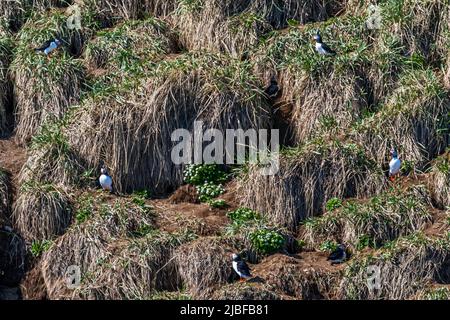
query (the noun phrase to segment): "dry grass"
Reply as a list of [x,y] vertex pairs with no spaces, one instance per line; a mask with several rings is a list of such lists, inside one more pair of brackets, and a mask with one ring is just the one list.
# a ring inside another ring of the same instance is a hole
[[65,191],[54,185],[39,182],[29,181],[21,186],[17,199],[13,206],[12,219],[16,228],[19,230],[21,235],[28,241],[43,240],[50,239],[57,235],[62,235],[70,223],[72,214],[68,196]]
[[9,38],[9,33],[2,31],[2,27],[0,25],[0,137],[6,132],[7,126],[7,122],[8,104],[10,101],[11,86],[10,79],[8,72],[8,69],[11,58],[11,42]]
[[165,233],[155,232],[157,233],[147,235],[144,239],[120,244],[120,248],[114,248],[118,252],[104,260],[101,265],[90,273],[85,274],[85,280],[82,286],[78,291],[81,297],[89,299],[149,299],[155,291],[178,291],[181,287],[181,281],[172,255],[175,248],[184,242],[189,240],[189,236],[183,235],[173,235]]
[[112,92],[87,99],[77,113],[67,131],[71,144],[91,168],[97,168],[102,161],[109,167],[116,188],[119,192],[148,189],[153,193],[166,192],[179,186],[182,182],[182,168],[170,162],[172,147],[177,143],[171,142],[171,135],[174,130],[183,128],[193,132],[194,120],[203,121],[205,128],[216,128],[223,132],[227,129],[267,128],[269,119],[268,107],[255,79],[249,72],[250,66],[236,61],[224,61],[218,57],[209,55],[199,56],[187,55],[174,60],[161,62],[148,72],[146,77],[125,81]]
[[[439,281],[441,274],[445,272],[444,268],[446,260],[448,266],[449,252],[449,243],[448,239],[437,239],[427,238],[420,234],[415,234],[405,238],[401,238],[391,245],[371,255],[363,254],[359,257],[355,257],[354,261],[347,267],[340,289],[341,297],[345,299],[387,299],[391,300],[400,299],[407,299],[426,287],[430,282]],[[376,266],[380,267],[381,273],[381,286],[380,290],[369,290],[367,283],[367,266]]]
[[301,238],[305,240],[309,248],[318,249],[326,241],[331,241],[342,243],[355,250],[363,249],[367,247],[378,247],[399,237],[407,236],[422,229],[433,220],[429,210],[431,203],[431,197],[423,185],[409,187],[405,190],[397,189],[392,189],[366,201],[347,201],[343,206],[320,217],[306,221],[303,229]]
[[333,1],[325,3],[320,1],[312,0],[305,1],[301,3],[295,0],[270,1],[264,0],[250,1],[244,0],[234,1],[228,0],[224,1],[214,0],[196,0],[192,1],[182,0],[177,8],[175,22],[180,31],[180,42],[190,50],[206,50],[230,54],[235,57],[240,57],[244,52],[253,50],[258,44],[260,39],[273,30],[283,28],[288,25],[288,20],[293,19],[301,24],[324,19],[337,9],[337,3]]
[[70,41],[70,32],[64,28],[65,15],[57,12],[52,14],[42,16],[36,15],[24,25],[19,34],[17,41],[19,45],[16,49],[16,54],[11,66],[14,80],[14,91],[16,106],[16,138],[19,143],[24,144],[28,143],[33,135],[36,134],[42,124],[55,119],[61,119],[65,114],[71,104],[75,103],[79,100],[83,73],[81,64],[70,56],[66,49],[60,51],[49,60],[43,55],[36,54],[33,49],[49,39],[57,36],[61,37],[66,41]]
[[[339,269],[334,269],[325,261],[325,257],[320,257],[314,258],[313,254],[303,253],[301,259],[280,255],[276,255],[268,257],[255,267],[254,274],[263,277],[266,284],[271,287],[272,291],[282,293],[282,294],[295,299],[307,300],[330,299],[335,298],[340,278],[340,274]],[[323,259],[326,263],[322,266],[319,260],[315,259]]]
[[124,68],[139,61],[139,64],[144,64],[153,61],[162,56],[176,51],[176,45],[173,39],[174,35],[169,30],[168,25],[161,20],[153,18],[142,21],[127,21],[113,29],[99,31],[94,40],[87,45],[85,55],[85,61],[88,67],[92,70],[101,68],[106,69],[109,73],[114,72],[124,72]]
[[232,268],[231,257],[232,253],[239,253],[243,248],[241,242],[235,238],[204,237],[196,241],[183,245],[176,249],[174,256],[181,278],[192,296],[200,299],[204,299],[210,297],[214,290],[230,282],[237,277]]
[[95,13],[96,18],[105,24],[110,25],[122,20],[139,19],[149,16],[168,16],[175,10],[178,0],[84,0],[84,6],[87,10]]
[[273,176],[265,176],[261,174],[257,166],[251,167],[248,174],[244,175],[240,180],[238,194],[243,205],[262,213],[273,223],[295,231],[300,221],[321,214],[327,201],[332,198],[356,197],[361,198],[380,192],[387,185],[382,172],[364,152],[361,147],[354,144],[344,143],[334,140],[327,142],[318,140],[307,144],[300,148],[289,150],[280,159],[280,170],[278,174]]
[[[142,244],[145,238],[152,228],[153,224],[153,217],[148,208],[137,205],[124,199],[118,199],[114,202],[108,201],[108,196],[104,195],[94,196],[88,193],[80,196],[83,200],[75,213],[77,221],[64,235],[56,240],[54,244],[43,256],[42,272],[49,297],[55,299],[79,298],[84,292],[69,290],[65,284],[65,275],[67,268],[72,265],[79,266],[83,277],[87,282],[90,276],[101,277],[106,274],[102,281],[105,286],[108,278],[112,277],[108,261],[113,261],[119,268],[119,262],[124,260],[122,254],[137,257],[135,249],[140,248],[144,251],[143,245],[134,248],[132,244],[134,240]],[[90,291],[94,295],[95,283],[83,282],[83,284],[89,285],[89,290],[85,291],[86,296]],[[98,298],[102,291],[105,295],[112,290],[104,286],[102,290],[97,293]],[[122,272],[118,272],[117,276],[121,276]],[[125,250],[128,245],[130,249]]]
[[450,153],[448,150],[445,154],[439,157],[435,161],[433,165],[432,172],[429,181],[431,189],[433,194],[433,198],[438,206],[442,208],[450,207]]
[[417,169],[423,170],[430,160],[444,151],[449,142],[448,123],[449,119],[450,103],[441,80],[433,71],[426,69],[415,71],[407,72],[400,78],[400,86],[387,100],[386,104],[380,108],[379,112],[363,120],[355,125],[350,135],[354,141],[359,142],[376,160],[380,164],[386,163],[389,158],[389,151],[392,146],[396,146],[399,150],[400,155],[403,160],[407,160],[415,165]]

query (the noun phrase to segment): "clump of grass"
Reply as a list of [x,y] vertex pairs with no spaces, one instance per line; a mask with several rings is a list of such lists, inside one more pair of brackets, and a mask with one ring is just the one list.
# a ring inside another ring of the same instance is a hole
[[436,201],[437,205],[441,207],[441,208],[450,207],[450,153],[448,150],[446,153],[436,159],[432,167],[432,171],[429,183],[432,190],[434,200]]
[[11,91],[12,87],[9,79],[8,70],[11,59],[11,54],[12,44],[11,40],[9,36],[6,32],[2,32],[1,25],[0,27],[0,135],[5,134],[7,129],[7,105],[9,101],[10,97],[9,95]]
[[378,248],[390,241],[402,236],[406,236],[420,230],[433,220],[428,208],[431,204],[431,196],[424,186],[411,186],[406,191],[393,189],[365,201],[348,201],[339,209],[328,212],[324,216],[308,220],[304,223],[303,236],[309,247],[316,247],[325,241],[333,241],[342,242],[355,249],[361,250],[367,247]]
[[239,252],[243,249],[242,243],[237,239],[233,237],[203,237],[190,243],[185,244],[176,249],[174,255],[176,263],[182,279],[185,284],[188,291],[195,298],[205,298],[210,297],[216,286],[223,285],[233,280],[234,276],[234,271],[230,268],[231,254]]
[[[409,299],[429,285],[429,281],[438,281],[439,275],[445,265],[445,262],[448,258],[448,251],[450,244],[447,240],[439,238],[428,237],[420,233],[415,233],[406,237],[398,239],[376,252],[369,255],[365,254],[356,256],[345,270],[343,279],[340,286],[340,297],[347,299]],[[367,285],[368,267],[380,267],[380,274],[381,278],[379,282],[381,286],[379,290],[370,290]]]
[[12,220],[25,239],[30,240],[40,240],[49,239],[54,236],[63,234],[70,224],[72,213],[69,198],[65,191],[55,185],[42,182],[28,181],[22,185],[18,197],[13,206]]
[[33,257],[38,258],[45,252],[50,248],[53,243],[53,241],[49,240],[43,240],[39,241],[34,241],[31,245],[30,251],[33,256]]
[[332,198],[357,197],[366,197],[379,192],[383,189],[386,183],[382,172],[372,159],[357,144],[333,140],[317,139],[297,148],[283,150],[280,160],[280,169],[277,175],[271,176],[261,176],[258,166],[253,166],[248,173],[239,179],[238,194],[243,205],[265,214],[265,218],[274,224],[284,227],[291,231],[296,230],[300,222],[308,218],[321,214],[327,201]]
[[70,38],[70,32],[60,26],[65,26],[66,17],[60,13],[50,13],[46,15],[33,15],[23,27],[15,40],[18,45],[15,49],[15,57],[11,65],[12,72],[15,84],[14,91],[17,105],[16,110],[16,138],[19,143],[24,144],[28,143],[33,135],[35,135],[43,123],[57,119],[62,119],[66,113],[70,105],[79,102],[81,87],[84,74],[80,61],[72,58],[65,48],[48,60],[44,55],[38,54],[33,50],[46,41],[59,37],[66,41]]
[[418,170],[423,170],[430,160],[445,150],[449,136],[448,127],[448,98],[442,82],[431,69],[406,71],[401,77],[398,89],[388,98],[386,104],[374,115],[365,119],[352,129],[351,137],[365,147],[369,153],[373,154],[378,164],[385,163],[389,156],[389,151],[392,146],[399,146],[403,159],[413,162]]
[[421,298],[425,300],[450,300],[450,289],[445,287],[440,287],[442,288],[437,288],[429,289],[425,290]]

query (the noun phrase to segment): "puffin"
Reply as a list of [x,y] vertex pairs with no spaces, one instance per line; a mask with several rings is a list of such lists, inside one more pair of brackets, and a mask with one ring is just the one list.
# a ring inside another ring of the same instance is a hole
[[250,272],[250,268],[248,266],[242,259],[238,254],[233,254],[232,257],[232,266],[234,270],[240,277],[240,282],[246,281],[247,280],[251,278],[252,276]]
[[113,191],[112,182],[112,178],[109,176],[107,168],[104,166],[102,166],[101,171],[101,175],[99,179],[99,182],[103,190],[106,190],[112,193]]
[[46,41],[41,47],[35,49],[36,52],[45,54],[48,58],[49,57],[51,53],[58,49],[62,46],[62,42],[60,39],[56,38],[55,39]]
[[346,261],[347,257],[346,249],[344,245],[343,244],[339,244],[337,248],[331,253],[327,259],[329,262],[330,260],[332,265],[336,264],[340,264]]
[[393,183],[395,180],[396,176],[398,176],[400,172],[401,166],[401,161],[398,157],[398,154],[396,149],[394,147],[390,152],[392,158],[389,164],[389,178]]
[[316,41],[315,48],[317,52],[321,55],[333,56],[336,55],[336,52],[329,47],[329,46],[322,42],[322,38],[318,29],[316,35],[314,35],[313,39]]
[[278,82],[277,81],[275,77],[276,76],[272,76],[270,83],[270,84],[265,90],[266,95],[271,99],[275,99],[277,97],[279,90]]

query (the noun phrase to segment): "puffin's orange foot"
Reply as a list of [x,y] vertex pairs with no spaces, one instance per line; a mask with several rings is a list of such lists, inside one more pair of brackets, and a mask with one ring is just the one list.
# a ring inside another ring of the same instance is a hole
[[245,279],[241,278],[240,278],[239,282],[241,283],[245,282]]

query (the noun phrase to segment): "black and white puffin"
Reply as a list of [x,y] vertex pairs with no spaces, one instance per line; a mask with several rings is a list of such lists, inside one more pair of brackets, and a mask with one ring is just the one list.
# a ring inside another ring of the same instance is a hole
[[324,43],[323,44],[322,38],[319,31],[318,29],[316,35],[314,35],[314,40],[316,41],[315,48],[318,53],[322,55],[332,56],[336,55],[336,52],[329,47],[329,46]]
[[265,90],[266,95],[271,99],[276,99],[278,95],[279,91],[279,88],[278,83],[275,77],[276,76],[272,76],[270,83],[270,84]]
[[240,281],[242,282],[247,280],[251,278],[252,276],[250,272],[250,268],[248,266],[242,259],[238,254],[233,254],[232,257],[232,266],[234,270],[240,277]]
[[347,255],[345,246],[341,244],[339,244],[337,248],[331,253],[327,259],[327,260],[331,262],[332,265],[336,264],[340,264],[346,261],[347,259]]
[[56,38],[56,39],[46,41],[41,47],[35,48],[36,53],[37,52],[41,52],[47,56],[48,56],[53,52],[58,49],[62,46],[62,42],[60,39]]

